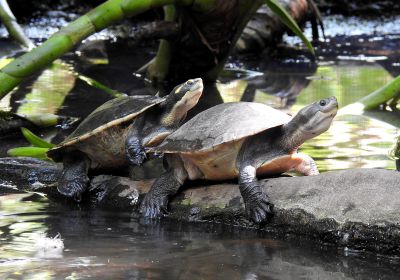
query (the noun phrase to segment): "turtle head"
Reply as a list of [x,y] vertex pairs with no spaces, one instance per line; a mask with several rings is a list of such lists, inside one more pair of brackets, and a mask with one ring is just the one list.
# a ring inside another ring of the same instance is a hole
[[331,97],[322,99],[307,106],[301,109],[292,121],[296,120],[298,122],[299,128],[304,134],[309,134],[312,136],[310,138],[314,137],[326,131],[330,126],[338,110],[338,103],[336,97]]
[[166,113],[162,121],[166,125],[170,125],[178,123],[182,121],[186,116],[187,112],[195,106],[198,102],[202,94],[203,88],[203,82],[201,78],[197,78],[195,79],[191,79],[182,84],[175,87],[166,98]]
[[305,141],[312,138],[317,136],[322,133],[328,130],[331,124],[333,119],[337,113],[338,109],[338,103],[336,97],[330,97],[328,98],[322,99],[307,106],[301,109],[293,118],[290,122],[285,125],[290,133],[292,139],[291,143],[296,143],[299,145]]

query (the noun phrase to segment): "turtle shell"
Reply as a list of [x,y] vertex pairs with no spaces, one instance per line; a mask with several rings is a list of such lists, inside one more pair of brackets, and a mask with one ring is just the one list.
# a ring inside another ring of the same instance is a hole
[[291,120],[291,116],[273,108],[263,104],[250,102],[234,102],[220,104],[204,111],[194,117],[165,139],[158,147],[154,149],[156,152],[173,153],[187,153],[211,150],[217,146],[226,143],[239,140],[277,126],[283,125]]
[[71,146],[79,142],[80,143],[97,134],[119,125],[125,122],[130,121],[152,107],[164,101],[166,99],[160,97],[148,95],[144,95],[142,96],[128,96],[116,98],[109,101],[100,106],[82,121],[75,131],[70,134],[66,139],[54,148],[49,151],[48,155],[52,158],[52,155],[57,153],[57,151],[68,146]]

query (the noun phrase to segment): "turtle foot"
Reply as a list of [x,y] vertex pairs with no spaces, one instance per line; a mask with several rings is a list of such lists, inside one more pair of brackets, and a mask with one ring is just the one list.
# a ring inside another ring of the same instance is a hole
[[273,209],[274,205],[270,202],[269,198],[266,194],[262,193],[255,198],[250,201],[246,202],[245,205],[246,211],[248,215],[254,222],[258,224],[259,223],[266,222],[273,214]]
[[88,183],[89,180],[87,176],[83,177],[85,178],[76,178],[72,180],[66,181],[61,181],[58,185],[58,191],[65,196],[69,197],[73,199],[77,202],[81,202],[82,200],[82,193],[86,190]]
[[168,213],[167,210],[168,198],[167,196],[159,195],[154,195],[150,193],[148,193],[145,197],[142,203],[140,208],[140,212],[144,217],[151,218],[157,218],[163,216],[163,215]]
[[127,157],[129,161],[132,165],[136,165],[138,166],[142,165],[145,159],[147,158],[145,150],[141,147],[140,148],[136,147],[129,147],[127,150]]

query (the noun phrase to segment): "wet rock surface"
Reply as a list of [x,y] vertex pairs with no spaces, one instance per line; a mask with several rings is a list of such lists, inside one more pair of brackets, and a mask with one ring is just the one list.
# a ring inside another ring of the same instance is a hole
[[[354,250],[364,250],[392,256],[400,256],[400,191],[400,172],[381,169],[353,169],[350,170],[327,172],[318,176],[304,177],[283,177],[260,180],[264,191],[269,194],[275,206],[275,214],[267,224],[256,225],[246,218],[238,186],[233,183],[220,183],[212,185],[201,182],[195,182],[195,186],[187,187],[171,201],[169,218],[190,221],[209,221],[245,227],[250,227],[276,233],[303,235],[325,243],[336,244]],[[54,186],[61,166],[39,160],[4,158],[0,161],[0,195],[18,190],[9,186],[18,186],[19,190],[44,192],[52,199],[61,200]],[[137,206],[140,201],[139,197],[146,193],[153,182],[152,180],[134,181],[124,177],[104,176],[94,176],[88,192],[92,206],[118,209]]]

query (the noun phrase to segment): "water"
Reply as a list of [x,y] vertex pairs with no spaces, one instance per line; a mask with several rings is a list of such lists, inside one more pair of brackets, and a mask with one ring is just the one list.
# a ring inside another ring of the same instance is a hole
[[[398,260],[392,260],[334,248],[300,238],[271,236],[260,232],[243,230],[222,225],[157,222],[150,224],[132,217],[130,213],[124,212],[73,209],[52,203],[37,195],[15,194],[0,197],[0,279],[190,279],[398,279],[400,268]],[[60,239],[53,240],[59,233]]]
[[[150,224],[133,217],[129,212],[109,212],[96,209],[79,209],[53,203],[38,195],[11,194],[0,197],[0,279],[162,279],[372,279],[397,279],[400,274],[399,260],[386,258],[329,246],[305,239],[291,236],[274,236],[252,230],[247,231],[215,224],[191,224],[163,221]],[[225,73],[217,84],[218,92],[212,92],[201,106],[205,107],[224,102],[245,100],[264,103],[293,114],[302,107],[318,99],[333,95],[337,97],[341,108],[348,105],[380,87],[400,73],[399,35],[376,34],[371,28],[380,32],[392,26],[393,33],[399,32],[390,23],[399,19],[384,20],[384,27],[378,27],[379,20],[364,28],[365,33],[346,34],[351,37],[331,37],[327,43],[319,43],[317,47],[319,59],[317,64],[301,51],[277,58],[268,57],[264,54],[231,58]],[[85,117],[95,108],[114,96],[110,93],[95,87],[85,76],[99,81],[117,92],[128,94],[155,93],[157,89],[150,88],[141,75],[131,75],[154,55],[154,48],[150,51],[145,47],[136,45],[134,53],[124,41],[99,41],[95,38],[39,75],[33,76],[0,102],[0,107],[26,116],[36,122],[52,122],[57,118],[63,118],[58,127],[39,131],[47,140],[59,141],[75,127],[77,119]],[[338,116],[329,131],[303,145],[301,150],[313,157],[321,171],[325,171],[360,167],[394,169],[394,162],[389,156],[395,137],[399,134],[400,116],[395,112],[379,110],[365,115],[357,114]],[[0,155],[4,156],[8,147],[21,145],[19,136],[0,140]],[[15,45],[1,42],[0,55],[17,51]],[[328,35],[336,35],[342,26],[340,18],[328,31]],[[373,46],[366,50],[364,42]],[[32,28],[39,35],[43,31]],[[64,25],[63,20],[54,25]],[[7,62],[3,59],[0,66]],[[352,25],[358,22],[350,20]]]
[[[332,61],[326,62],[322,61],[316,70],[299,68],[295,63],[274,65],[260,76],[246,80],[242,79],[224,82],[218,85],[224,102],[245,100],[263,103],[282,109],[292,115],[306,105],[323,98],[336,95],[340,108],[355,102],[390,81],[392,77],[385,69],[375,62],[367,62],[355,63],[351,61]],[[368,116],[356,114],[337,116],[329,130],[325,133],[306,142],[301,149],[305,153],[312,155],[321,171],[337,170],[352,168],[378,168],[395,169],[395,164],[389,155],[394,143],[394,137],[399,133],[400,121],[400,114],[392,112],[374,112]],[[242,98],[247,95],[252,98]],[[248,92],[249,87],[253,94]]]

